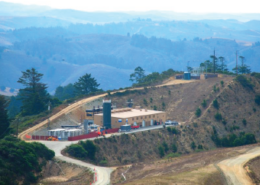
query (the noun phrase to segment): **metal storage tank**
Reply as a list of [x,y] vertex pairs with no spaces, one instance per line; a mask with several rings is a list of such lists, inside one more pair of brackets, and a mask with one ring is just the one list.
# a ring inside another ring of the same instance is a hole
[[191,80],[191,74],[188,72],[184,72],[184,77],[183,75],[184,80]]
[[111,128],[111,100],[103,100],[103,126],[107,129]]

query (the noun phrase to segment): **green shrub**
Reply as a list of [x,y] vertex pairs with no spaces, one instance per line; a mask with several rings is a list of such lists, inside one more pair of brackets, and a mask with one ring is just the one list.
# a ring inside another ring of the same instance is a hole
[[199,143],[198,148],[199,150],[203,150],[203,146],[200,144]]
[[[172,134],[179,134],[179,130],[177,128],[173,127],[171,129]],[[169,128],[168,126],[167,128]]]
[[81,145],[75,144],[73,144],[69,146],[66,148],[66,151],[72,156],[78,158],[86,158],[88,154],[88,153]]
[[213,102],[213,107],[217,109],[219,109],[219,104],[216,98]]
[[247,124],[247,123],[246,119],[243,119],[242,122],[245,127]]
[[165,104],[166,103],[162,102],[162,110],[165,110]]
[[146,107],[148,104],[148,103],[146,99],[143,99],[143,103]]
[[164,148],[161,144],[158,148],[160,157],[163,157],[165,155],[164,150]]
[[213,132],[211,138],[218,147],[229,147],[240,146],[250,144],[256,143],[256,140],[254,134],[249,134],[251,133],[245,134],[245,132],[240,132],[239,137],[236,136],[238,135],[232,134],[231,134],[227,136],[220,138],[219,139],[218,134],[214,126],[213,127]]
[[222,115],[218,112],[217,112],[214,117],[216,117],[214,118],[218,121],[221,121],[222,119]]
[[95,160],[95,156],[97,149],[96,145],[92,142],[94,141],[88,140],[86,141],[80,141],[79,143],[85,150],[86,152],[87,150],[87,157],[92,160]]
[[205,99],[204,99],[202,103],[201,104],[203,108],[204,106],[204,109],[207,105],[207,103]]
[[107,161],[105,158],[104,160],[102,160],[98,163],[102,166],[106,166],[108,162]]
[[198,124],[197,123],[193,123],[193,127],[197,128],[198,126]]
[[258,105],[260,105],[260,94],[259,94],[255,96],[255,103]]
[[165,156],[166,159],[170,158],[174,158],[179,157],[182,155],[178,153],[171,153]]
[[194,141],[190,144],[190,146],[194,151],[196,149],[196,145]]
[[164,148],[165,153],[167,153],[169,149],[168,144],[164,141],[162,144],[162,145]]
[[195,113],[196,116],[199,117],[201,116],[201,109],[199,108],[198,107]]
[[220,82],[222,87],[224,87],[224,81],[222,81]]
[[253,90],[254,86],[253,85],[246,77],[247,76],[242,75],[238,75],[235,80],[240,83],[243,87],[249,89],[249,90]]

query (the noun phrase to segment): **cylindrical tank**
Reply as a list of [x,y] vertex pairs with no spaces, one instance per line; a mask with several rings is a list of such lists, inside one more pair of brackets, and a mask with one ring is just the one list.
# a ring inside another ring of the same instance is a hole
[[142,123],[142,127],[145,127],[145,120],[143,120]]
[[107,129],[111,128],[111,100],[103,100],[103,126]]
[[184,80],[191,80],[191,74],[188,72],[184,72]]
[[84,133],[87,134],[88,134],[88,120],[84,120]]

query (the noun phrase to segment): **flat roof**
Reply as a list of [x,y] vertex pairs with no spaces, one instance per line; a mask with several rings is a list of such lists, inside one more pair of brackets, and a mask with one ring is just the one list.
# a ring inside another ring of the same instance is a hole
[[[143,111],[140,111],[140,109],[133,109],[131,111],[119,112],[111,113],[111,117],[122,118],[129,118],[133,117],[142,116],[152,115],[160,113],[166,113],[162,111],[149,110],[145,111],[145,109],[141,109]],[[103,113],[99,113],[101,114],[95,114],[95,116],[103,116]]]

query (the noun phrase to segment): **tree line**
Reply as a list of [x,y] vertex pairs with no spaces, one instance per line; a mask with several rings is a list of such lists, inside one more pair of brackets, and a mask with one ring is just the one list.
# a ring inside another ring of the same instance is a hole
[[63,87],[61,86],[57,87],[54,96],[51,96],[47,91],[47,84],[41,82],[43,74],[39,73],[35,68],[32,68],[22,72],[22,75],[17,82],[21,84],[25,87],[20,89],[18,95],[15,97],[11,97],[9,105],[5,105],[5,108],[8,107],[10,117],[13,118],[18,114],[21,114],[21,116],[33,115],[38,114],[42,112],[47,110],[49,103],[53,107],[60,105],[63,100],[76,97],[77,96],[86,95],[90,93],[103,90],[97,88],[101,84],[98,84],[95,78],[91,77],[91,74],[86,74],[79,78],[78,81],[73,84],[69,84]]
[[165,71],[161,72],[163,73],[154,72],[150,74],[146,75],[145,72],[145,71],[142,67],[138,66],[138,68],[137,66],[132,74],[130,74],[130,81],[132,81],[134,83],[133,86],[143,86],[152,85],[156,83],[160,82],[172,76],[178,72],[179,71],[174,71],[173,69],[169,69]]
[[[214,55],[212,55],[210,56],[211,60],[207,60],[204,62],[200,64],[200,67],[204,68],[203,72],[214,73],[231,73],[227,67],[225,57],[222,56],[218,57]],[[232,69],[233,73],[242,74],[247,74],[251,73],[251,70],[249,66],[247,65],[246,64],[246,58],[243,56],[239,56],[239,62],[237,66]],[[187,67],[187,71],[190,72],[194,69],[193,68],[188,66]]]

